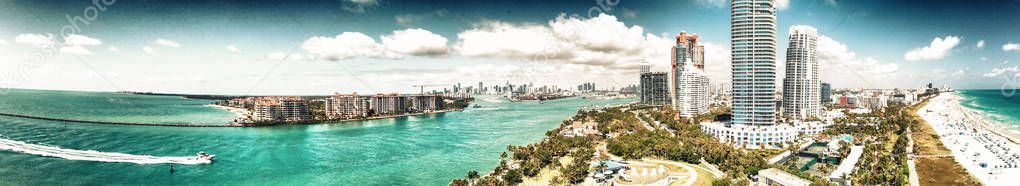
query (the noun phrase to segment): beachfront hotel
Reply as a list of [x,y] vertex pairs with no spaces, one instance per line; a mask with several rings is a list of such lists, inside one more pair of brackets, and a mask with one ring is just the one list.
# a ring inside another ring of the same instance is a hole
[[676,36],[675,44],[672,48],[672,52],[670,78],[670,96],[673,107],[684,117],[690,117],[708,112],[708,106],[711,100],[708,94],[708,78],[704,72],[704,46],[698,44],[698,36],[694,34],[689,35],[685,32],[681,32]]
[[821,96],[819,70],[819,65],[817,59],[816,45],[817,41],[817,30],[813,27],[802,25],[795,25],[790,28],[789,45],[787,51],[785,77],[783,83],[783,112],[784,116],[794,119],[805,119],[818,116],[821,111]]

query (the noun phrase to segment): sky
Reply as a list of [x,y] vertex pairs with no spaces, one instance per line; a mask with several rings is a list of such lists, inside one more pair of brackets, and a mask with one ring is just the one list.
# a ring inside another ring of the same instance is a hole
[[[725,83],[730,79],[729,9],[727,0],[641,1],[632,0],[518,1],[467,0],[443,1],[349,0],[295,2],[285,1],[116,1],[0,0],[0,88],[20,88],[94,91],[142,91],[176,93],[254,95],[284,94],[315,95],[356,92],[365,94],[420,91],[411,85],[487,84],[530,83],[570,88],[585,82],[594,82],[600,89],[638,84],[638,66],[643,62],[651,63],[653,71],[668,71],[670,46],[678,32],[697,33],[706,49],[706,70],[714,85]],[[818,49],[822,80],[837,88],[916,88],[926,83],[947,84],[959,89],[994,89],[1019,87],[1020,73],[1020,1],[862,0],[777,0],[779,74],[781,82],[790,27],[803,24],[819,30]]]

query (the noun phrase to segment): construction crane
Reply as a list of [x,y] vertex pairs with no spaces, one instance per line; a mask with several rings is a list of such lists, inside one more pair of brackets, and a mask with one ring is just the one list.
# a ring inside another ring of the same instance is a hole
[[451,86],[447,84],[432,84],[430,85],[414,85],[411,87],[419,87],[421,91],[420,95],[424,95],[424,89],[425,87],[429,87],[446,86]]

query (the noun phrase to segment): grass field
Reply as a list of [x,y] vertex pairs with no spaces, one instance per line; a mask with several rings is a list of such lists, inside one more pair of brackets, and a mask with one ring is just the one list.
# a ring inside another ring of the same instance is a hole
[[[929,158],[919,158],[915,160],[919,180],[921,186],[932,185],[980,185],[980,182],[969,173],[951,157],[933,157]],[[918,155],[938,155],[949,154],[952,152],[943,145],[932,127],[915,112],[922,107],[919,106],[909,110],[911,117],[919,121],[916,125],[912,126],[914,145],[914,152]],[[921,105],[927,104],[927,100],[920,104]]]
[[952,157],[934,157],[932,158],[920,158],[916,160],[917,171],[919,176],[920,185],[924,186],[931,185],[980,185],[980,182],[975,178],[974,178],[959,165],[954,160]]

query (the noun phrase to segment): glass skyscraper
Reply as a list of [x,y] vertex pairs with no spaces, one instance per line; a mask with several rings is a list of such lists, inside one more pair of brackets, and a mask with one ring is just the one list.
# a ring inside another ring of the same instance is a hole
[[776,11],[773,0],[731,0],[731,7],[732,92],[732,102],[733,124],[754,125],[772,125],[776,124],[777,101],[775,97],[776,89]]

